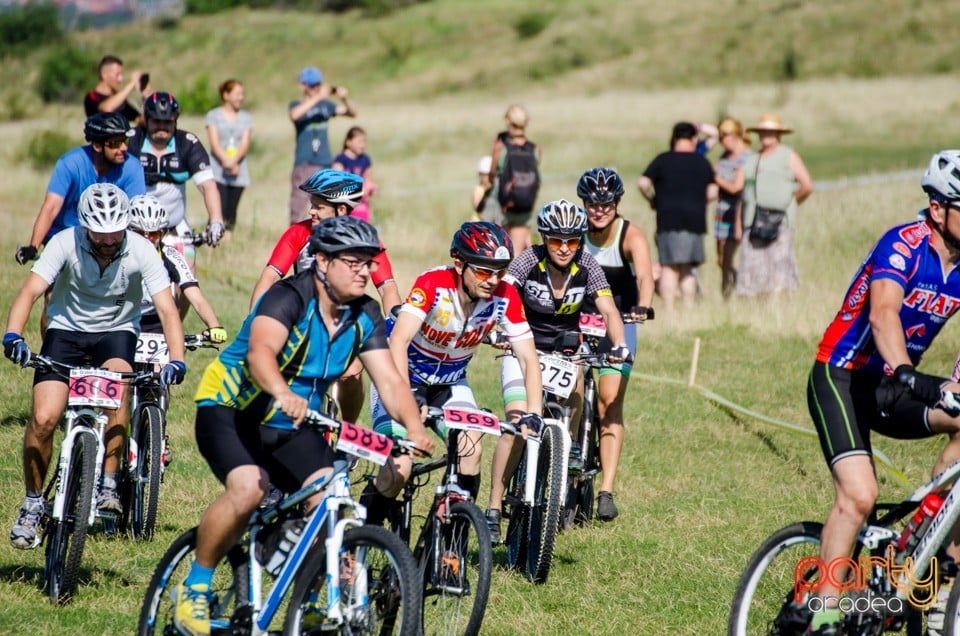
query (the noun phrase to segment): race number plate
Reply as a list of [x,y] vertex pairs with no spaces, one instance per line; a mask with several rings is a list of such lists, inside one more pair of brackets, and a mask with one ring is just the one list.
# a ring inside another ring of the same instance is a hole
[[164,365],[169,362],[169,353],[165,339],[162,334],[150,333],[141,333],[138,338],[137,346],[135,354],[135,361],[138,363],[150,363]]
[[497,436],[501,435],[499,419],[492,414],[480,410],[465,408],[443,408],[446,428],[476,431]]
[[545,355],[540,357],[540,363],[543,389],[561,398],[568,398],[575,386],[578,372],[577,365],[559,357]]
[[73,369],[70,371],[68,401],[69,406],[91,406],[112,409],[120,408],[122,391],[121,378],[120,373],[97,369]]
[[604,319],[601,315],[595,314],[581,313],[579,320],[580,331],[585,335],[592,336],[602,337],[606,335],[606,331]]
[[386,436],[343,420],[340,426],[340,430],[336,445],[336,449],[370,461],[378,465],[385,464],[390,455],[394,440]]

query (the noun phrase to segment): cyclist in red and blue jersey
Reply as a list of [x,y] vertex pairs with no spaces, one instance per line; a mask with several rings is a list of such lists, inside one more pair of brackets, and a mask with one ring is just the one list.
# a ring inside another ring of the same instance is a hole
[[[938,408],[945,379],[921,373],[914,368],[946,322],[960,307],[960,151],[950,150],[935,154],[920,183],[930,199],[923,220],[894,227],[881,236],[855,275],[840,308],[820,342],[808,385],[808,404],[835,487],[835,502],[822,531],[821,557],[827,564],[837,558],[850,556],[858,532],[872,510],[878,496],[878,485],[871,456],[870,431],[898,439],[926,438],[945,432],[950,438],[933,467],[935,475],[960,458],[960,421]],[[826,609],[813,615],[809,633],[822,635],[840,634],[839,590],[828,582],[818,591]],[[941,585],[937,604],[927,614],[931,634],[941,625],[948,586]],[[959,555],[952,544],[947,553],[954,559]],[[844,573],[837,567],[835,580],[842,580]]]
[[[271,482],[289,492],[329,471],[335,457],[322,431],[300,426],[308,409],[321,410],[325,392],[358,356],[377,387],[390,414],[404,423],[410,439],[427,454],[435,445],[421,423],[417,405],[390,356],[383,319],[375,301],[364,294],[374,256],[382,250],[375,228],[350,216],[325,219],[314,228],[310,243],[315,258],[313,267],[274,285],[262,296],[234,339],[206,369],[197,392],[196,436],[199,450],[226,490],[205,512],[198,527],[195,560],[183,584],[177,587],[176,627],[184,634],[209,634],[209,593],[214,567],[241,535],[247,521],[262,500]],[[322,494],[309,500],[315,506]]]

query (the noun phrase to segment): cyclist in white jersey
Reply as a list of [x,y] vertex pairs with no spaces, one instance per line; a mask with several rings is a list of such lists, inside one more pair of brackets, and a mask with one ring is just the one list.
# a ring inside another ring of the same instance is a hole
[[[615,170],[599,167],[586,171],[578,181],[577,194],[582,199],[589,224],[583,245],[600,265],[609,284],[617,308],[631,320],[653,319],[652,303],[655,285],[653,279],[649,244],[643,231],[619,215],[618,206],[626,188]],[[599,456],[603,480],[598,494],[597,515],[601,521],[611,521],[620,514],[613,500],[613,488],[624,439],[623,408],[632,363],[606,364],[598,372],[597,408],[600,420]],[[636,354],[637,334],[635,325],[624,325],[625,341],[632,356]],[[585,302],[584,312],[599,313],[589,297]],[[600,350],[608,349],[612,343],[605,337]]]
[[[49,322],[40,353],[65,364],[102,366],[114,371],[131,371],[139,326],[141,298],[144,286],[153,297],[170,347],[170,362],[160,371],[163,384],[181,383],[185,371],[182,327],[160,257],[148,241],[127,231],[129,202],[125,194],[113,184],[94,184],[85,190],[78,205],[79,227],[65,229],[52,238],[32,269],[11,306],[3,342],[5,356],[24,367],[30,359],[30,348],[21,336],[33,305],[52,284],[52,293],[47,311]],[[38,524],[43,510],[42,489],[52,454],[52,437],[69,398],[67,381],[57,374],[38,369],[34,376],[32,413],[24,435],[23,454],[26,497],[10,536],[12,546],[23,549],[35,548],[39,542]],[[106,453],[99,509],[118,512],[122,509],[116,491],[116,479],[128,415],[125,391],[121,408],[111,411],[105,434]]]

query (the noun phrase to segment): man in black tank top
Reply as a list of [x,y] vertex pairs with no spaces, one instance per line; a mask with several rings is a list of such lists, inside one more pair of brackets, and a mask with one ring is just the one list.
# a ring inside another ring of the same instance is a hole
[[[624,192],[623,181],[613,169],[595,168],[584,173],[578,182],[577,193],[583,201],[589,224],[585,247],[600,264],[611,288],[616,305],[628,321],[640,321],[653,318],[652,302],[654,294],[654,284],[649,244],[643,232],[618,214],[618,204]],[[600,420],[600,458],[602,478],[597,505],[597,515],[601,520],[610,521],[619,514],[613,499],[613,488],[624,438],[623,405],[631,368],[630,362],[602,367],[599,372],[598,391],[598,413]],[[635,356],[637,343],[635,326],[625,325],[626,341],[631,353]],[[588,301],[583,312],[598,313]],[[611,343],[605,337],[600,348],[609,347]]]

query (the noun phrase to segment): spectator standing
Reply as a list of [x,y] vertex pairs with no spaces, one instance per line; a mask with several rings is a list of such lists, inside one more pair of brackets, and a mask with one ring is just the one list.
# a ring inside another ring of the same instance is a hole
[[697,126],[688,122],[678,122],[673,129],[669,151],[659,155],[651,162],[637,182],[638,189],[656,212],[656,243],[662,268],[659,280],[659,289],[666,310],[671,312],[678,295],[689,306],[697,295],[697,282],[693,269],[704,262],[704,236],[706,232],[706,201],[716,198],[717,187],[714,183],[714,171],[708,160],[696,151],[698,135]]
[[98,66],[99,82],[84,98],[84,108],[86,117],[90,117],[98,112],[120,112],[133,126],[140,122],[140,112],[129,104],[127,100],[131,93],[141,94],[141,99],[149,95],[149,74],[145,74],[140,69],[132,71],[129,81],[124,84],[123,63],[119,57],[107,54],[101,59]]
[[476,218],[473,220],[491,222],[502,226],[504,221],[503,215],[498,198],[498,183],[495,177],[491,183],[489,177],[492,164],[492,157],[488,155],[481,158],[477,165],[479,183],[473,188],[471,202]]
[[[294,166],[291,177],[290,214],[291,225],[305,219],[308,214],[309,196],[298,187],[305,182],[318,170],[332,167],[332,155],[330,149],[328,131],[328,121],[335,116],[355,117],[357,113],[350,101],[347,88],[325,85],[322,73],[315,67],[306,67],[299,73],[299,82],[304,97],[289,104],[288,114],[296,129],[296,142]],[[339,105],[330,100],[331,95],[342,100]]]
[[[758,133],[760,144],[759,152],[751,156],[744,164],[745,185],[743,193],[743,220],[746,239],[742,244],[736,291],[737,295],[752,296],[792,290],[798,287],[798,275],[794,244],[797,207],[813,192],[813,182],[802,159],[794,149],[781,143],[781,136],[792,132],[776,114],[763,114],[756,125],[746,130]],[[758,206],[766,209],[785,213],[775,240],[761,242],[752,227]]]
[[742,238],[742,195],[745,181],[743,169],[744,164],[751,154],[749,143],[749,137],[745,136],[741,122],[733,117],[726,117],[718,124],[719,138],[724,150],[715,168],[715,181],[718,187],[718,199],[715,214],[715,233],[718,263],[722,273],[722,296],[727,299],[734,290],[736,279],[735,255]]
[[369,199],[374,195],[378,188],[372,177],[372,159],[365,153],[366,141],[366,132],[361,126],[352,126],[347,132],[341,153],[334,158],[333,169],[355,174],[363,179],[363,197],[361,201],[353,210],[351,214],[371,224],[372,216],[369,206]]
[[207,112],[206,123],[211,155],[211,165],[220,195],[222,212],[226,231],[232,231],[236,223],[237,208],[244,189],[250,185],[250,175],[246,158],[250,145],[253,126],[252,116],[241,108],[245,97],[243,84],[237,79],[228,79],[220,85],[219,89],[222,105]]
[[522,104],[511,104],[504,115],[508,130],[498,135],[491,152],[492,161],[488,179],[482,184],[488,189],[498,182],[498,197],[503,213],[503,224],[510,236],[516,255],[531,245],[529,227],[540,182],[538,166],[542,159],[542,150],[525,136],[530,114]]

